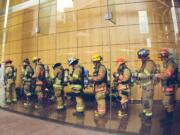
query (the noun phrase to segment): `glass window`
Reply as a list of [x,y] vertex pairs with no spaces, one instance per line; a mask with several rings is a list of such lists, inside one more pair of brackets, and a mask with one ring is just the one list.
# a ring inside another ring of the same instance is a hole
[[[163,93],[163,87],[159,80],[155,80],[158,74],[164,72],[164,64],[159,56],[160,50],[167,47],[171,57],[177,65],[180,63],[179,28],[180,11],[179,6],[180,3],[166,0],[149,1],[141,0],[39,0],[24,0],[11,0],[11,6],[9,12],[6,34],[5,54],[0,51],[0,56],[5,60],[10,59],[13,61],[13,65],[17,68],[16,85],[17,103],[15,99],[6,100],[7,104],[9,105],[7,109],[27,114],[31,116],[36,116],[62,123],[67,123],[108,131],[147,134],[145,133],[162,135],[166,129],[162,127],[159,120],[163,114],[162,111],[163,106],[161,102],[166,93]],[[25,76],[24,69],[27,65],[22,66],[27,57],[30,64],[35,71],[37,66],[43,66],[37,69],[44,69],[38,74]],[[4,16],[0,16],[0,37],[3,37],[3,30]],[[147,68],[143,70],[145,66],[143,57],[151,63]],[[0,2],[1,12],[5,7],[5,1]],[[144,115],[148,116],[152,115],[152,119],[143,119]],[[177,90],[177,99],[180,100],[180,94]],[[176,128],[177,124],[173,124],[172,129]],[[65,69],[61,74],[59,73],[61,69]],[[154,66],[153,72],[149,71]],[[0,44],[2,44],[2,39],[0,39]],[[155,102],[152,106],[152,100]],[[78,70],[74,71],[77,66]],[[42,76],[36,77],[41,74]]]

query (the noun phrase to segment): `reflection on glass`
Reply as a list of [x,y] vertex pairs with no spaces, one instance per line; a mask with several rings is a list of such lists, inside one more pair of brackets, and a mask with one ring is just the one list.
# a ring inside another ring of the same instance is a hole
[[175,41],[177,41],[178,28],[178,24],[177,20],[176,11],[175,7],[172,7],[171,10],[172,18],[174,30],[175,37]]
[[151,40],[152,39],[148,38],[146,39],[147,43],[147,47],[150,48],[152,47]]
[[17,0],[19,1],[15,0],[11,0],[10,5],[11,6],[12,6],[25,2],[30,0]]
[[139,21],[140,33],[145,34],[145,33],[149,33],[148,23],[147,12],[148,11],[138,11]]
[[60,12],[64,12],[65,7],[66,8],[70,8],[73,7],[73,0],[57,0],[57,11]]

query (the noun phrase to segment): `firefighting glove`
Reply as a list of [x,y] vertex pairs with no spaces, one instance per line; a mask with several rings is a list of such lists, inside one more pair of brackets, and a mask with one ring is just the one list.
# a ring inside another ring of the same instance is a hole
[[132,72],[132,76],[135,78],[138,78],[139,73],[137,72],[139,71],[134,71],[136,72]]

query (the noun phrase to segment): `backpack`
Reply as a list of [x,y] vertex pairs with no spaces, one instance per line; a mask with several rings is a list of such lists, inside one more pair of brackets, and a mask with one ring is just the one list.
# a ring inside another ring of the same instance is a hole
[[45,69],[44,64],[39,64],[40,68],[40,70],[38,78],[40,81],[45,81]]
[[110,69],[106,69],[106,75],[107,83],[107,87],[110,88],[111,82],[111,76],[110,78],[111,74],[111,70]]
[[132,75],[132,71],[127,67],[124,68],[126,69],[130,72],[130,76],[128,81],[127,82],[130,87],[134,86],[135,81],[136,81],[134,77]]
[[84,84],[85,74],[85,69],[82,65],[81,67],[82,71],[81,77],[82,81],[81,79],[82,83],[82,87],[84,88]]
[[17,69],[13,66],[9,66],[12,70],[12,72],[7,74],[7,78],[9,78],[16,79],[17,73]]
[[84,82],[84,88],[85,88],[89,87],[90,83],[89,78],[88,80],[89,72],[89,71],[85,69],[84,70],[83,74]]

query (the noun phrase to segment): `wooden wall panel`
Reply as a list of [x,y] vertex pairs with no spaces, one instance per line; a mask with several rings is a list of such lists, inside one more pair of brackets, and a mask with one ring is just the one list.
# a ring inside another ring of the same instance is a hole
[[16,41],[8,43],[10,44],[10,53],[12,54],[16,54],[20,53],[21,55],[22,50],[21,41]]
[[128,27],[126,26],[121,26],[119,27],[112,27],[110,30],[111,45],[112,44],[128,44],[129,42],[128,36],[127,36],[129,32],[128,31]]
[[105,45],[107,46],[102,46],[102,52],[103,62],[110,62],[110,55],[111,57],[110,50],[111,46],[109,46]]
[[77,57],[77,48],[70,48],[68,49],[60,49],[56,50],[56,61],[59,62],[63,63],[67,63],[67,60],[71,57]]
[[77,30],[77,13],[75,12],[66,12],[64,13],[60,12],[58,13],[57,14],[57,21],[56,19],[57,23],[57,32],[61,32],[72,31]]
[[40,18],[40,34],[52,34],[56,33],[56,17],[55,16],[51,16],[51,17]]
[[10,54],[11,50],[10,49],[10,43],[7,43],[5,49],[5,55]]
[[101,23],[101,9],[99,8],[92,8],[90,9],[82,10],[78,11],[78,16],[77,14],[78,22],[78,29],[81,29],[94,28],[100,27]]
[[88,47],[78,48],[78,56],[80,59],[82,63],[91,63],[91,58],[93,54],[101,54],[102,56],[102,47],[96,47],[98,46],[94,47]]
[[[15,16],[17,17],[12,17],[8,19],[8,25],[7,23],[8,27],[12,26],[23,23],[23,19],[22,16]],[[28,18],[30,18],[29,16]]]
[[31,38],[22,40],[22,52],[26,52],[37,51],[37,38],[33,37],[35,38]]
[[55,16],[56,14],[56,5],[54,4],[52,4],[48,6],[46,4],[46,6],[42,8],[42,7],[41,5],[40,13],[41,14],[39,14],[41,18],[44,17]]
[[7,41],[10,42],[11,41],[18,40],[22,39],[22,26],[20,25],[14,25],[16,26],[9,27],[7,31],[7,33],[8,37],[7,35]]
[[40,57],[42,62],[45,64],[54,64],[56,61],[55,56],[56,58],[56,51],[54,50],[49,50],[45,51],[38,51],[38,57]]
[[52,35],[46,35],[38,37],[38,51],[45,50],[51,50],[56,49],[56,35],[50,34]]
[[86,1],[82,0],[75,0],[74,2],[74,6],[77,11],[78,8],[78,10],[82,9],[93,8],[91,7],[96,7],[100,6],[100,0],[90,0]]
[[79,47],[84,46],[93,46],[102,45],[102,36],[103,32],[102,34],[102,29],[87,29],[89,30],[84,30],[78,31],[77,35],[78,37],[78,45]]
[[29,21],[22,24],[21,23],[22,31],[22,38],[29,38],[33,36],[35,36],[36,32],[35,34],[35,29],[37,25],[37,20],[33,20],[35,21]]
[[68,32],[64,33],[60,33],[56,35],[57,47],[58,48],[72,48],[77,47],[77,32]]

